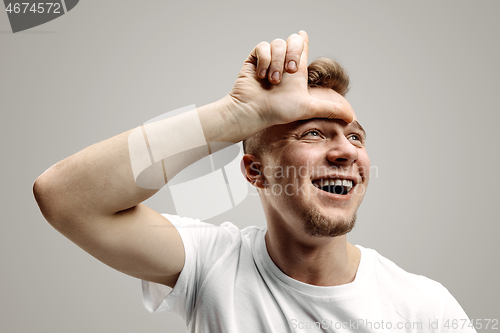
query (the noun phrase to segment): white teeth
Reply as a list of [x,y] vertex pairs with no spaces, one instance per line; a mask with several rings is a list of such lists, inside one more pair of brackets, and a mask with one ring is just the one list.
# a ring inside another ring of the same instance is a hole
[[322,180],[317,180],[313,182],[314,186],[318,187],[318,188],[326,186],[341,186],[346,187],[349,191],[353,186],[353,181],[351,180],[331,179],[320,179]]

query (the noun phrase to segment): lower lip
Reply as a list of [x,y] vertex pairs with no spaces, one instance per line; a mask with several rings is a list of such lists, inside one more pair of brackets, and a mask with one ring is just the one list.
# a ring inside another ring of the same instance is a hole
[[338,200],[347,201],[351,199],[353,191],[357,185],[358,184],[354,185],[348,193],[344,195],[331,193],[326,191],[324,191],[317,187],[313,185],[312,185],[317,191],[326,196],[333,199]]

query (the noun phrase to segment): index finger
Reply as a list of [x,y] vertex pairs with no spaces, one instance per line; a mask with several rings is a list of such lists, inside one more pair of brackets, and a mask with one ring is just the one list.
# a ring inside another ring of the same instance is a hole
[[294,33],[287,38],[286,45],[286,51],[285,68],[288,73],[293,73],[297,71],[300,65],[300,61],[304,46],[304,42],[303,37],[299,35]]

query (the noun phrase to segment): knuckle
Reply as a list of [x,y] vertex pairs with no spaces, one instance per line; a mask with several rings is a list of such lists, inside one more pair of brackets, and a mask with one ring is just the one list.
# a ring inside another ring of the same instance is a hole
[[283,39],[279,38],[278,38],[274,40],[273,40],[271,44],[271,46],[278,46],[278,47],[286,45],[286,43]]
[[270,62],[271,62],[270,58],[266,57],[265,58],[263,57],[264,58],[259,58],[257,66],[260,68],[267,67],[269,67]]
[[259,49],[258,52],[258,58],[263,60],[270,59],[271,55],[268,49]]
[[257,45],[258,48],[264,48],[269,47],[270,44],[266,41],[263,41],[258,44]]
[[270,63],[270,58],[259,58],[257,65],[258,68],[261,69],[267,69],[269,67]]
[[291,58],[296,59],[300,58],[300,54],[301,54],[300,50],[292,49],[288,50],[287,51],[287,55],[286,53],[287,58]]
[[277,59],[273,58],[272,62],[271,67],[275,68],[279,68],[281,70],[283,67],[284,63],[284,59],[280,58],[281,59]]

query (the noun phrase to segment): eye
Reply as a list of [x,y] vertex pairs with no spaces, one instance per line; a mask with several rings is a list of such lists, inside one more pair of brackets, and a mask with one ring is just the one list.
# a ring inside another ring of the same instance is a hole
[[362,135],[354,133],[349,136],[348,139],[349,140],[353,141],[353,144],[360,145],[364,145],[364,137]]
[[356,141],[361,141],[361,139],[359,135],[355,134],[352,135],[348,138],[351,139],[352,139]]
[[302,136],[304,137],[308,136],[317,137],[322,137],[321,133],[317,130],[312,130],[307,132]]

